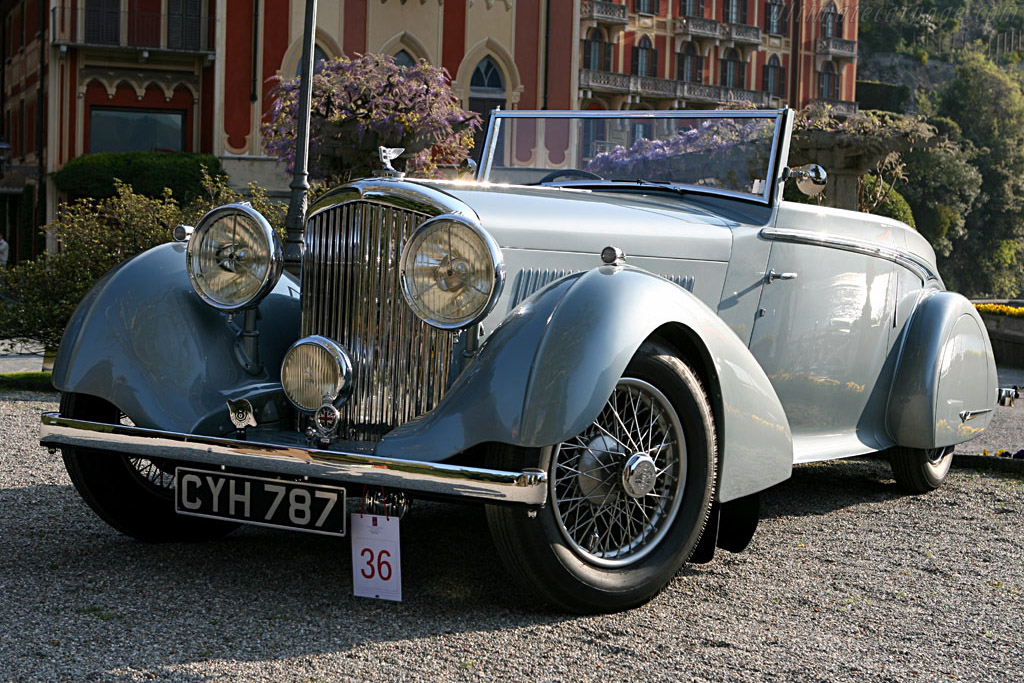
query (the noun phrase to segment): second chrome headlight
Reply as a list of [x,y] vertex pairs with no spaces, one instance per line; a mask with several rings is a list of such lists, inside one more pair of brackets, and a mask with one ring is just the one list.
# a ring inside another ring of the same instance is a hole
[[420,318],[434,327],[450,330],[460,329],[480,321],[492,308],[500,293],[504,275],[504,266],[500,249],[492,237],[478,225],[462,216],[443,215],[424,222],[406,244],[401,257],[403,290],[408,303]]
[[187,270],[194,289],[206,303],[221,310],[234,311],[256,304],[273,288],[281,274],[282,258],[280,245],[271,227],[265,218],[248,204],[227,204],[212,210],[201,219],[189,238],[187,249]]

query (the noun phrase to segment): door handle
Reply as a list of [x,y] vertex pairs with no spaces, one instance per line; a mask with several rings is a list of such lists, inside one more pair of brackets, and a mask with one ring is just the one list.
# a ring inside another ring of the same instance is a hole
[[793,272],[783,272],[781,273],[777,272],[772,268],[766,275],[766,280],[769,284],[777,280],[792,280],[797,279],[799,273]]

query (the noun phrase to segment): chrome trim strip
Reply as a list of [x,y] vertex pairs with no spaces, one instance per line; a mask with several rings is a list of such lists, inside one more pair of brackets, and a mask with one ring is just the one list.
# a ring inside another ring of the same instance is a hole
[[158,458],[314,478],[330,481],[380,486],[469,499],[482,502],[539,505],[546,504],[547,476],[545,472],[529,470],[517,472],[385,458],[369,455],[260,442],[175,433],[123,425],[113,425],[65,418],[54,412],[43,413],[40,441],[42,446],[54,448],[65,446],[114,452],[148,458]]
[[980,410],[964,410],[959,413],[959,417],[963,423],[993,412],[993,409],[982,409]]
[[891,247],[876,244],[855,239],[798,230],[763,228],[760,232],[760,236],[765,239],[832,248],[853,252],[884,259],[905,267],[911,270],[925,281],[932,280],[941,282],[941,278],[931,265],[916,257]]

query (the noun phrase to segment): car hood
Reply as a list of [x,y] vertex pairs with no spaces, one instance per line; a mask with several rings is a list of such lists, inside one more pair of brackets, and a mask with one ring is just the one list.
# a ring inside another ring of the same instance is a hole
[[657,191],[647,194],[595,192],[568,188],[514,186],[460,183],[423,183],[459,199],[473,209],[483,226],[504,249],[526,249],[565,252],[599,253],[606,246],[617,246],[631,256],[652,256],[693,260],[728,261],[732,244],[731,226],[763,220],[738,203],[725,212],[713,203]]

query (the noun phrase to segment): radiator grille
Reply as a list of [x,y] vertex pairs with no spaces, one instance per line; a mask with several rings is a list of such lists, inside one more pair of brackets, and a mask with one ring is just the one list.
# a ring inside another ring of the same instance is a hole
[[431,410],[438,403],[448,385],[454,335],[428,326],[416,317],[402,296],[399,262],[401,248],[418,225],[428,218],[426,214],[366,201],[354,201],[318,213],[307,223],[302,270],[302,335],[320,334],[338,341],[349,351],[353,364],[353,393],[342,410],[342,435],[352,440],[377,441],[389,430]]

